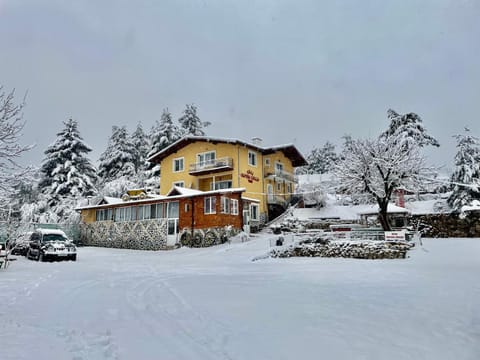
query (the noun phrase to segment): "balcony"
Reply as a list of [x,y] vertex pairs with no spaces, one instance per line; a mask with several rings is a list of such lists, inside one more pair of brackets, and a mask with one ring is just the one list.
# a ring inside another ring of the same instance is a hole
[[267,196],[267,204],[270,205],[279,205],[286,208],[288,205],[288,201],[283,196],[273,195],[273,194]]
[[295,178],[293,174],[285,171],[276,169],[277,170],[271,171],[273,170],[266,170],[265,173],[265,177],[268,178],[272,179],[277,178],[288,181],[293,182],[295,181]]
[[199,175],[201,174],[221,171],[233,170],[233,159],[229,157],[214,159],[196,163],[190,164],[189,171],[189,175]]

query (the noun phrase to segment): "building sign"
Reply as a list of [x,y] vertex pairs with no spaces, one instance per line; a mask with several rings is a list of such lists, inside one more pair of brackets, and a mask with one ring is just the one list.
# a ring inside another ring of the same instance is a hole
[[406,237],[406,233],[405,230],[401,230],[403,231],[385,231],[385,240],[388,241],[405,241]]
[[259,182],[259,178],[255,176],[254,175],[253,171],[249,170],[248,169],[246,173],[241,173],[240,176],[244,178],[246,178],[249,183],[253,183],[253,181]]

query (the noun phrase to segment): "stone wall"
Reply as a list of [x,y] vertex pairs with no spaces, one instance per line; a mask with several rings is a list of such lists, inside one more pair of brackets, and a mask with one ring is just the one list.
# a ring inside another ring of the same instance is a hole
[[140,250],[161,250],[167,248],[167,219],[155,219],[150,220],[123,222],[101,221],[81,225],[81,240],[87,246],[95,246],[113,248],[135,249]]
[[419,228],[422,229],[422,237],[480,237],[480,212],[472,212],[463,217],[456,214],[442,214],[414,215],[410,217],[410,224],[413,226],[420,224]]
[[223,226],[225,227],[220,227],[204,229],[196,229],[192,232],[191,228],[184,228],[181,232],[179,237],[180,239],[180,243],[182,246],[195,247],[207,247],[221,244],[226,242],[229,238],[238,234],[241,230],[235,228],[231,226]]
[[404,242],[365,241],[331,241],[325,240],[320,243],[304,243],[280,249],[273,249],[270,254],[271,257],[276,258],[299,257],[337,257],[363,259],[402,259],[406,258],[408,250],[412,248],[413,244]]

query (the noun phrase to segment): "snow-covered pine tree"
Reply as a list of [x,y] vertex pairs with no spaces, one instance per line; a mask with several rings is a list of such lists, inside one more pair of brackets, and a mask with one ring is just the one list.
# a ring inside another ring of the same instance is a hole
[[[160,120],[157,120],[151,131],[150,137],[151,141],[150,150],[147,155],[147,158],[154,155],[176,141],[181,137],[181,131],[173,122],[171,114],[167,108],[163,110]],[[159,188],[160,165],[152,163],[147,163],[147,168],[146,175],[147,179],[145,182],[150,189],[158,192]]]
[[463,205],[468,205],[474,200],[480,200],[480,143],[478,138],[471,135],[469,129],[465,127],[465,134],[460,134],[454,136],[457,141],[457,152],[455,156],[455,169],[451,179],[453,186],[452,193],[448,199],[448,204],[455,210],[459,211]]
[[197,107],[193,104],[187,104],[182,116],[178,120],[181,125],[182,131],[183,129],[183,135],[205,136],[205,133],[203,129],[212,124],[209,122],[202,122],[197,114]]
[[149,143],[148,138],[143,129],[142,124],[138,122],[136,130],[132,134],[130,140],[133,146],[134,154],[134,162],[135,170],[137,174],[143,173],[145,169],[145,162],[147,154],[149,150]]
[[439,147],[439,143],[435,138],[428,134],[419,115],[415,113],[408,113],[403,115],[399,114],[390,108],[387,112],[387,116],[390,121],[389,127],[385,132],[381,134],[381,137],[386,138],[393,136],[397,137],[402,142],[407,146],[412,143],[419,147],[423,147],[429,145]]
[[323,174],[329,172],[333,167],[339,158],[335,151],[335,145],[327,141],[322,148],[315,148],[307,155],[307,159],[308,164],[301,169],[299,173],[308,174]]
[[45,152],[46,157],[43,161],[40,169],[41,175],[39,186],[41,193],[46,196],[49,207],[56,207],[62,200],[67,198],[72,199],[81,198],[95,194],[96,190],[94,185],[96,180],[96,170],[86,155],[91,151],[90,147],[84,143],[83,139],[80,135],[78,128],[78,124],[76,120],[70,119],[64,122],[65,127],[57,134],[57,138],[54,143],[47,148]]
[[163,110],[161,117],[159,121],[157,120],[154,127],[153,127],[150,135],[151,143],[150,150],[147,155],[147,158],[153,155],[162,150],[180,138],[181,134],[180,130],[173,122],[171,114],[167,108]]
[[108,142],[107,148],[101,155],[99,160],[100,162],[98,170],[98,174],[102,183],[105,183],[121,177],[127,177],[133,179],[135,176],[135,150],[133,145],[130,140],[126,127],[112,126],[112,134]]

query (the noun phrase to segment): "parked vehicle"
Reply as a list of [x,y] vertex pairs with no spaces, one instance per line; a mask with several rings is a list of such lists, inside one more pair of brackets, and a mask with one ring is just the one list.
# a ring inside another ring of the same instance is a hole
[[1,236],[0,237],[0,269],[5,268],[7,267],[9,259],[8,258],[9,252],[9,248],[7,239]]
[[71,240],[70,241],[63,231],[55,229],[37,229],[31,234],[30,238],[29,247],[27,253],[27,258],[39,261],[56,260],[69,260],[76,261],[77,257],[76,247]]
[[21,234],[10,244],[11,252],[14,255],[19,255],[26,256],[29,246],[30,238],[32,234],[31,230],[30,232],[26,232]]

